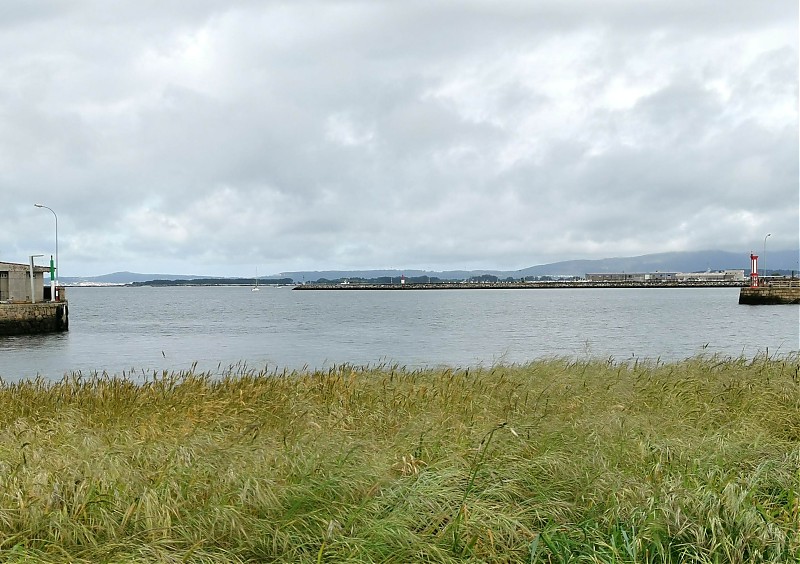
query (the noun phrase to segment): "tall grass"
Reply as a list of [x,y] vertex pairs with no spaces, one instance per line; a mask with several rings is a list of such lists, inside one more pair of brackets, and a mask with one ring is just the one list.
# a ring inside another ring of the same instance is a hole
[[678,363],[546,360],[524,365],[469,369],[410,370],[390,365],[360,367],[345,365],[318,372],[263,373],[239,365],[221,377],[190,372],[115,376],[73,374],[56,383],[40,380],[0,384],[0,562],[783,562],[800,560],[800,359],[796,354],[777,358],[696,358]]

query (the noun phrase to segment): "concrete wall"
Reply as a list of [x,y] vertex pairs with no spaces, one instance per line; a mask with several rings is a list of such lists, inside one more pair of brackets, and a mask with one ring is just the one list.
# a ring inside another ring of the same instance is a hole
[[32,304],[28,303],[10,304],[0,304],[0,335],[30,334],[63,331],[68,330],[68,304],[64,302],[44,302]]

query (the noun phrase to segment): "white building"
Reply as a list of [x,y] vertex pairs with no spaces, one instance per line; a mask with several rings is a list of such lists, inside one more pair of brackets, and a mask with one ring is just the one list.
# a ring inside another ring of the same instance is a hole
[[730,270],[713,271],[686,273],[676,273],[676,279],[680,281],[725,282],[745,281],[745,270],[728,269]]
[[744,270],[729,269],[727,270],[685,273],[677,272],[628,273],[587,273],[585,278],[589,281],[598,282],[653,282],[657,281],[700,282],[737,282],[746,280]]
[[655,272],[653,273],[587,273],[585,278],[589,281],[598,282],[634,282],[657,281],[662,281],[675,280],[676,272]]

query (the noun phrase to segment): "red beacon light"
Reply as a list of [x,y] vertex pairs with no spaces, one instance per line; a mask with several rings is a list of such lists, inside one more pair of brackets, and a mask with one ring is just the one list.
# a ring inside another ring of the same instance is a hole
[[751,261],[751,276],[750,274],[751,282],[750,287],[753,288],[758,287],[759,283],[758,276],[758,256],[751,253],[750,257]]

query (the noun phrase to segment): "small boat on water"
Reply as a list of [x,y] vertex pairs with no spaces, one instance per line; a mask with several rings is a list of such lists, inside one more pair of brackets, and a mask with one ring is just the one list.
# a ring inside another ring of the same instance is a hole
[[256,268],[255,286],[251,288],[251,292],[256,292],[260,291],[258,284],[258,275],[257,270]]

